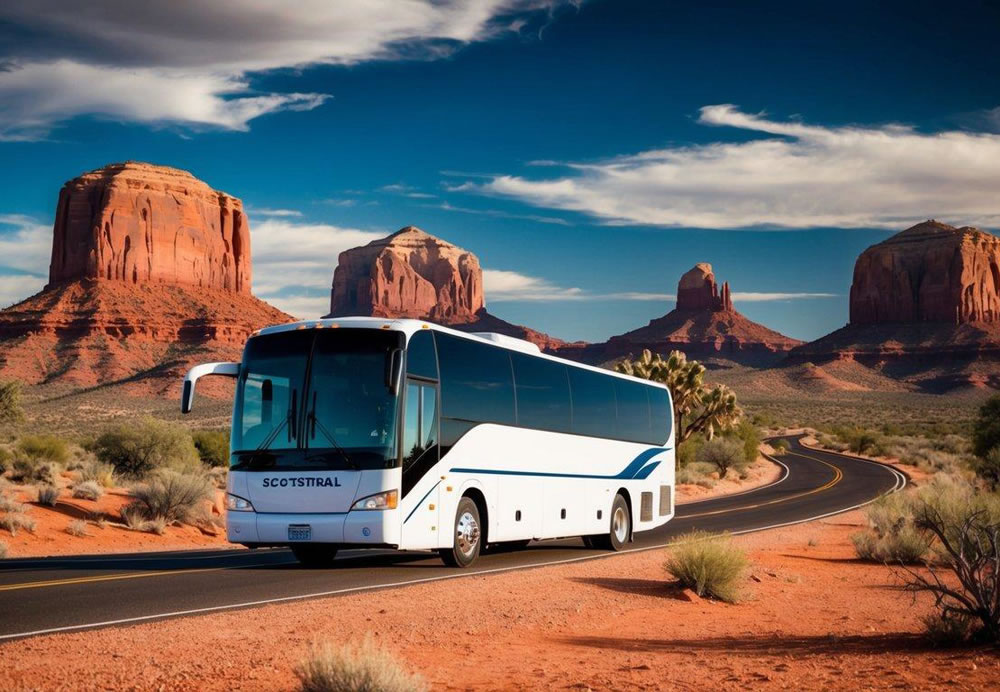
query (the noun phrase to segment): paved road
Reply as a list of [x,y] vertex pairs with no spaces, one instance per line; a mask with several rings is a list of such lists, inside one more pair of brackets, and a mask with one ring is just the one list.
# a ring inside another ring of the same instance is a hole
[[[11,560],[0,562],[0,641],[53,632],[136,622],[381,588],[602,557],[614,554],[584,548],[579,538],[536,543],[521,551],[484,555],[470,571],[445,568],[435,554],[380,551],[344,551],[331,569],[315,570],[301,568],[287,550],[172,552],[168,553]],[[879,464],[805,448],[794,438],[787,438],[792,449],[780,459],[788,470],[778,482],[744,493],[679,506],[675,519],[659,529],[638,534],[630,550],[643,550],[666,545],[676,535],[692,529],[743,533],[826,516],[852,508],[906,485],[902,474]]]

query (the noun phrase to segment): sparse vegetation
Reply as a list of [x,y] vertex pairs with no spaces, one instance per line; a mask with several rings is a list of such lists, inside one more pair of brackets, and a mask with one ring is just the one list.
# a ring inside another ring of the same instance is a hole
[[210,467],[227,467],[229,463],[229,456],[230,434],[228,430],[197,430],[192,433],[193,441],[203,464]]
[[12,499],[6,496],[0,496],[0,512],[5,512],[22,513],[27,511],[27,506]]
[[136,424],[122,424],[100,435],[94,444],[94,451],[98,459],[113,466],[117,473],[127,478],[140,479],[157,469],[172,469],[179,472],[193,472],[201,469],[201,462],[189,432],[181,426],[148,417]]
[[23,529],[31,534],[35,531],[37,524],[35,520],[23,513],[18,513],[10,512],[0,516],[0,528],[7,530],[12,535],[16,535],[19,530]]
[[698,451],[698,461],[713,466],[718,472],[720,480],[724,478],[731,469],[742,475],[750,464],[745,459],[743,445],[738,439],[726,438],[717,438],[705,442]]
[[57,504],[60,493],[59,488],[51,485],[45,485],[37,487],[37,500],[39,504],[53,507]]
[[328,642],[315,643],[311,646],[307,655],[294,669],[304,692],[422,692],[429,689],[421,677],[406,670],[392,655],[377,646],[369,635],[359,644],[334,645]]
[[73,498],[95,501],[104,495],[104,488],[95,481],[89,480],[77,484],[73,489],[72,494]]
[[18,451],[15,456],[8,474],[12,480],[24,483],[40,483],[50,485],[54,484],[59,473],[59,468],[55,463],[34,458]]
[[676,483],[696,485],[707,488],[713,488],[717,481],[709,476],[714,470],[711,465],[698,462],[693,462],[684,467],[680,468],[676,472]]
[[103,488],[110,488],[115,487],[116,481],[114,467],[110,464],[93,460],[81,466],[79,479],[83,482],[94,482]]
[[931,538],[915,526],[913,512],[915,493],[894,493],[880,498],[866,508],[865,513],[871,527],[870,531],[853,534],[852,539],[857,556],[864,560],[887,563],[919,564],[929,553],[931,545]]
[[753,464],[758,458],[761,439],[757,426],[745,418],[739,422],[730,435],[742,443],[743,456],[747,466]]
[[150,519],[146,519],[141,509],[133,505],[128,505],[121,510],[121,517],[126,526],[135,531],[150,533],[154,533],[158,535],[164,535],[166,527],[166,522],[163,518]]
[[925,634],[933,646],[940,647],[946,647],[957,646],[968,642],[972,629],[972,620],[966,615],[936,611],[922,618],[925,629]]
[[17,449],[26,456],[41,461],[53,462],[57,464],[65,464],[69,459],[69,446],[66,441],[58,437],[50,435],[28,435],[19,439],[17,443]]
[[11,380],[0,382],[0,423],[8,424],[21,422],[24,418],[24,412],[22,402],[22,384],[18,381]]
[[74,520],[69,523],[65,529],[67,534],[77,537],[84,537],[88,535],[86,522],[82,520]]
[[222,467],[215,467],[209,470],[208,477],[214,486],[219,489],[225,489],[227,485],[228,472],[229,472],[228,466]]
[[693,531],[680,537],[671,549],[664,567],[682,585],[695,591],[699,596],[715,598],[727,602],[736,602],[741,594],[742,582],[749,563],[744,551],[734,544],[729,534],[713,534],[701,531]]
[[214,490],[209,480],[204,475],[182,474],[167,469],[158,473],[147,482],[133,487],[132,494],[135,499],[128,507],[132,511],[137,512],[144,520],[161,520],[169,522],[186,520],[194,510],[204,503],[214,500]]
[[991,489],[996,490],[1000,487],[1000,445],[990,450],[984,457],[976,459],[973,463],[973,470]]
[[10,465],[14,457],[13,453],[5,447],[0,447],[0,476],[10,468]]
[[1000,395],[993,395],[980,407],[978,415],[973,424],[972,436],[974,453],[980,458],[984,458],[994,449],[1000,446]]
[[771,444],[772,449],[775,456],[779,456],[783,455],[788,452],[790,448],[789,443],[784,439],[778,439]]

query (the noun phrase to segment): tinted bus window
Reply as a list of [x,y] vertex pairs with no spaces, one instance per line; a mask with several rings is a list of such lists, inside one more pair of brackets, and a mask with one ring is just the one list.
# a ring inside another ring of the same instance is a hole
[[518,353],[511,353],[511,359],[513,364],[517,403],[518,426],[562,432],[571,432],[571,416],[569,383],[567,368],[562,364]]
[[438,379],[438,371],[433,332],[429,330],[415,332],[410,339],[407,349],[407,373],[414,376],[434,379]]
[[617,436],[622,439],[638,442],[648,442],[652,439],[650,431],[650,412],[647,391],[650,387],[634,382],[616,378],[614,382],[617,405],[617,419],[618,425]]
[[651,441],[655,444],[665,444],[671,431],[672,423],[672,411],[667,391],[661,388],[649,387],[648,392],[651,422]]
[[571,366],[569,370],[573,410],[572,428],[574,433],[598,437],[616,438],[616,410],[614,384],[614,378]]
[[441,374],[441,396],[442,416],[478,422],[491,422],[512,425],[515,421],[514,391],[510,359],[506,350],[442,333],[438,333],[436,337]]

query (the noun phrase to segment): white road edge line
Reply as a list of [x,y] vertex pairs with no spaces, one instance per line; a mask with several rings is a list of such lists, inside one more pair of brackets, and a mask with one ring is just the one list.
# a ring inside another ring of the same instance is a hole
[[[0,635],[0,641],[43,635],[119,625],[138,623],[153,620],[256,607],[273,604],[367,591],[371,591],[462,578],[493,574],[607,558],[619,555],[666,548],[675,543],[667,543],[600,554],[551,561],[468,572],[376,585],[359,586],[314,593],[254,601],[140,616],[90,623],[52,628],[20,633]],[[886,495],[902,490],[907,482],[905,475],[890,466],[855,457],[847,457],[854,460],[869,463],[886,469],[893,473],[897,483],[889,491],[860,504],[807,518],[756,528],[730,532],[734,536],[789,526],[825,518],[863,507]]]
[[777,459],[766,454],[761,453],[766,459],[781,466],[784,470],[782,477],[777,480],[762,486],[757,487],[736,493],[708,497],[688,502],[681,502],[677,503],[677,507],[690,507],[701,503],[726,499],[760,491],[774,487],[787,480],[790,474],[789,468],[782,462]]

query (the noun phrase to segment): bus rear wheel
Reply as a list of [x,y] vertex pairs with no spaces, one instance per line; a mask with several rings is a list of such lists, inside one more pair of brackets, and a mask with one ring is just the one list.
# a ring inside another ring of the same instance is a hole
[[331,566],[337,554],[337,547],[334,545],[316,543],[314,544],[302,544],[290,546],[293,554],[300,564],[305,567],[314,568],[321,568]]
[[617,494],[613,503],[611,510],[609,533],[585,537],[585,544],[590,548],[618,551],[622,549],[627,542],[631,534],[631,517],[627,503],[621,494]]
[[464,568],[470,566],[478,557],[482,548],[482,534],[479,510],[474,501],[468,497],[463,497],[460,501],[457,508],[453,532],[453,547],[439,550],[440,557],[448,566]]

